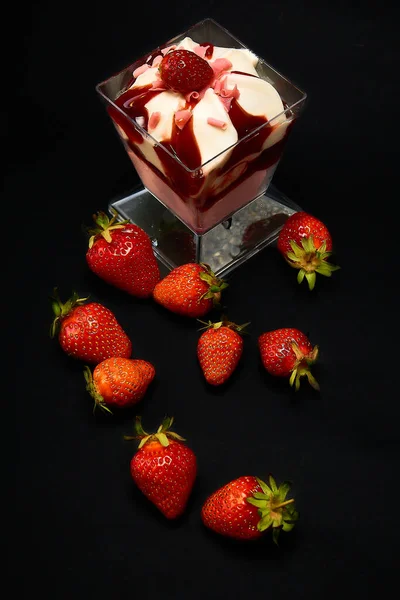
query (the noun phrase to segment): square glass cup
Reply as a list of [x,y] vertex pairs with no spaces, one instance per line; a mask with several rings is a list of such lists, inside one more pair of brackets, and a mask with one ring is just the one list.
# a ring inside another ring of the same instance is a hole
[[258,76],[272,85],[278,92],[283,102],[284,110],[250,131],[235,143],[201,164],[190,168],[174,152],[170,145],[159,143],[117,100],[133,84],[133,71],[158,56],[163,56],[163,50],[177,44],[188,36],[199,44],[211,44],[217,47],[248,49],[244,44],[212,19],[207,18],[173,38],[97,85],[96,88],[143,185],[123,198],[113,200],[109,206],[122,218],[127,218],[143,228],[151,236],[156,254],[169,269],[187,262],[206,262],[219,274],[226,273],[274,240],[287,217],[299,208],[270,185],[292,127],[304,107],[306,94],[258,56],[256,68]]

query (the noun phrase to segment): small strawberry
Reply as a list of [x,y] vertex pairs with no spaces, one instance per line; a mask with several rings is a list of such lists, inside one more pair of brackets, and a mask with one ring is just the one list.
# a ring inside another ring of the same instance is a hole
[[149,385],[155,377],[155,369],[152,364],[144,360],[113,357],[100,362],[94,369],[93,374],[88,366],[85,367],[84,374],[86,382],[86,388],[94,400],[94,410],[97,406],[105,411],[111,413],[110,407],[124,408],[129,407],[139,402],[145,394]]
[[177,92],[184,94],[194,91],[200,91],[210,83],[214,75],[213,70],[207,61],[191,51],[184,49],[179,49],[167,53],[160,64],[159,69],[160,76],[163,82],[171,89]]
[[222,321],[212,323],[211,321],[205,322],[199,321],[205,325],[205,330],[201,335],[198,341],[197,348],[197,356],[204,375],[207,382],[212,385],[220,385],[226,382],[230,377],[236,368],[243,353],[243,340],[240,334],[249,323],[238,325],[227,320],[223,319]]
[[287,532],[292,530],[298,518],[298,513],[295,508],[294,499],[286,499],[290,486],[286,481],[278,487],[273,477],[269,475],[269,485],[258,478],[253,476],[243,476],[226,484],[211,495],[204,504],[201,511],[201,517],[204,525],[217,533],[227,537],[242,540],[251,540],[259,538],[268,530],[272,530],[272,537],[276,544],[281,530]]
[[317,218],[303,211],[293,213],[286,221],[278,236],[277,247],[290,266],[299,270],[297,279],[300,284],[305,277],[308,283],[310,291],[314,288],[316,280],[316,273],[329,277],[341,267],[332,264],[327,261],[332,253],[332,238],[326,226]]
[[159,267],[154,254],[150,238],[144,230],[126,220],[117,223],[115,214],[111,219],[101,210],[98,214],[93,215],[96,227],[88,232],[92,234],[89,240],[89,247],[86,253],[86,260],[89,267],[95,274],[108,283],[138,298],[150,298],[155,285],[160,279]]
[[85,304],[88,298],[80,298],[75,291],[67,302],[62,303],[58,295],[57,289],[53,289],[52,306],[55,317],[51,327],[50,334],[53,339],[58,333],[58,339],[62,350],[72,357],[96,364],[110,357],[117,357],[129,358],[132,350],[131,341],[109,309],[99,303],[93,302]]
[[136,436],[125,436],[126,440],[140,439],[138,450],[131,460],[130,466],[131,476],[138,487],[147,498],[169,519],[174,519],[182,515],[185,509],[197,475],[197,461],[194,453],[184,442],[184,438],[169,430],[173,422],[173,417],[166,417],[155,434],[148,434],[143,430],[140,417],[136,417]]
[[217,278],[208,265],[193,263],[188,263],[172,270],[161,280],[156,285],[153,291],[153,297],[156,302],[172,312],[185,316],[196,318],[203,316],[211,310],[214,306],[218,306],[221,298],[221,292],[229,285],[221,279]]
[[259,338],[258,343],[263,365],[269,374],[280,377],[289,377],[290,385],[294,386],[297,391],[300,386],[300,380],[302,376],[306,376],[309,382],[314,389],[319,390],[319,385],[311,373],[310,368],[317,359],[318,353],[318,346],[313,347],[306,335],[297,329],[293,328],[283,328],[264,333]]

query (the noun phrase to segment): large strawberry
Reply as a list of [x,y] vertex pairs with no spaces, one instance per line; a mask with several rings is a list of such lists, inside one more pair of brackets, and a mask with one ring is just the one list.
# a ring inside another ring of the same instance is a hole
[[88,366],[85,367],[84,374],[86,382],[86,388],[94,400],[94,408],[99,407],[105,411],[112,413],[111,408],[122,408],[129,407],[139,402],[145,394],[149,385],[155,377],[155,369],[152,364],[143,360],[114,357],[105,360],[96,365],[93,374]]
[[272,530],[272,537],[276,544],[281,530],[287,532],[293,529],[298,516],[294,503],[294,499],[286,499],[290,486],[286,481],[278,487],[273,477],[269,475],[269,485],[258,478],[253,476],[243,476],[226,484],[209,496],[201,509],[201,518],[206,527],[223,536],[241,540],[253,540],[259,538],[268,530]]
[[243,339],[241,333],[249,323],[238,325],[225,319],[214,323],[210,321],[206,322],[201,321],[205,326],[197,345],[197,356],[206,381],[212,385],[220,385],[226,382],[230,377],[236,368],[243,353]]
[[315,217],[303,211],[294,213],[288,218],[280,232],[276,246],[291,267],[298,269],[297,279],[300,284],[306,278],[310,291],[314,288],[316,280],[316,273],[329,277],[340,267],[327,262],[332,253],[332,239],[330,233],[324,223]]
[[198,91],[210,84],[214,74],[213,70],[207,61],[191,51],[184,49],[179,49],[167,53],[160,64],[159,69],[161,79],[169,88],[179,93],[186,94],[192,91]]
[[221,279],[217,278],[208,265],[195,263],[188,263],[172,270],[162,279],[157,283],[153,291],[153,297],[156,302],[172,312],[185,316],[197,318],[203,316],[220,303],[221,292],[229,285]]
[[131,341],[116,319],[112,311],[101,304],[95,302],[85,303],[89,298],[80,298],[75,291],[71,298],[63,304],[58,295],[57,289],[53,289],[52,306],[55,317],[51,327],[50,334],[53,338],[57,335],[62,350],[72,357],[94,364],[111,357],[119,357],[130,358],[132,349]]
[[300,386],[300,381],[301,377],[306,376],[309,382],[314,389],[319,390],[319,386],[313,375],[311,374],[310,369],[317,359],[318,355],[318,346],[312,346],[307,336],[296,328],[282,328],[260,334],[258,341],[259,349],[263,365],[269,374],[276,376],[289,378],[290,385],[294,386],[297,391]]
[[102,279],[108,283],[138,298],[150,298],[155,285],[160,279],[159,267],[154,254],[150,238],[144,230],[128,221],[118,221],[115,214],[111,219],[101,211],[93,216],[96,225],[93,229],[89,229],[91,236],[89,240],[89,247],[86,253],[86,260],[90,269]]
[[147,498],[169,519],[174,519],[182,515],[185,509],[197,475],[197,461],[194,453],[184,442],[184,438],[169,429],[173,422],[173,417],[166,417],[155,434],[148,434],[143,430],[140,417],[136,417],[136,436],[124,436],[127,440],[140,439],[139,448],[131,460],[130,466],[131,476],[138,487]]

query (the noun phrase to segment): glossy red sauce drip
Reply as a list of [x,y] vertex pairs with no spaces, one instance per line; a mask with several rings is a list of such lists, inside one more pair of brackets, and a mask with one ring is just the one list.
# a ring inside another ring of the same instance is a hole
[[[153,147],[162,164],[167,177],[172,181],[176,190],[180,195],[189,196],[197,194],[202,184],[201,173],[188,173],[176,159],[177,158],[190,169],[194,170],[201,166],[201,155],[193,131],[192,119],[185,126],[181,131],[173,122],[171,139],[161,142]],[[143,141],[143,137],[130,120],[139,117],[145,118],[143,128],[147,129],[149,116],[145,104],[162,91],[152,91],[151,85],[128,89],[115,100],[115,104],[121,108],[130,118],[126,117],[113,107],[109,107],[109,114],[127,135],[130,148],[133,152],[138,153],[138,147]],[[193,108],[196,102],[186,103],[186,108]],[[173,156],[164,151],[165,147]]]
[[[179,195],[185,199],[189,196],[193,196],[198,193],[203,183],[203,179],[201,171],[195,171],[201,164],[201,156],[193,131],[193,122],[191,118],[181,131],[174,123],[172,129],[172,135],[170,141],[161,142],[155,149],[158,157],[162,163],[167,177],[173,184],[174,189]],[[163,147],[166,148],[183,163],[194,172],[187,172],[177,160],[170,157],[165,151]]]
[[204,43],[199,44],[199,46],[203,47],[207,47],[206,53],[205,54],[205,58],[209,60],[211,59],[214,51],[214,45],[210,43],[206,42]]
[[[131,120],[141,116],[144,120],[143,128],[147,130],[149,115],[145,105],[162,91],[153,91],[152,85],[136,88],[131,88],[122,93],[114,102],[127,116],[113,107],[108,108],[110,116],[123,130],[127,136],[129,148],[135,153],[185,201],[195,201],[200,211],[205,212],[217,201],[255,172],[272,166],[280,158],[285,142],[293,123],[287,128],[284,138],[273,146],[261,152],[262,145],[275,127],[268,125],[265,117],[250,115],[242,108],[236,99],[232,100],[229,116],[240,140],[253,131],[261,127],[261,129],[236,145],[229,158],[218,171],[219,177],[250,155],[259,153],[258,157],[249,162],[243,174],[221,192],[212,196],[195,199],[205,181],[201,169],[201,155],[193,131],[193,119],[189,120],[181,131],[173,122],[171,139],[155,144],[154,149],[164,168],[165,176],[146,160],[139,148],[144,139]],[[208,46],[206,57],[211,58],[215,47],[204,42],[201,46]],[[192,101],[185,106],[192,109],[197,101]],[[182,167],[179,161],[186,165],[191,172]],[[233,71],[244,75],[249,74]],[[171,154],[165,152],[166,148]]]
[[122,109],[131,118],[128,118],[114,107],[109,107],[108,111],[113,121],[121,127],[128,137],[129,141],[133,142],[132,146],[132,150],[136,150],[133,144],[141,144],[143,140],[142,136],[130,120],[139,117],[144,119],[143,128],[147,130],[149,115],[145,105],[155,96],[161,92],[152,90],[152,85],[137,88],[131,88],[124,92],[114,101],[116,105]]

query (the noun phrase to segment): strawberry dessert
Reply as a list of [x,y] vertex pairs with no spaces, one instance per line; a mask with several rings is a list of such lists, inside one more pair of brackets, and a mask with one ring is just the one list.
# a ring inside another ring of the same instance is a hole
[[202,234],[266,191],[281,156],[284,144],[296,116],[274,86],[261,76],[260,59],[248,49],[221,47],[186,36],[175,44],[159,48],[133,65],[129,81],[120,76],[120,87],[112,94],[104,94],[101,83],[98,90],[108,102],[108,112],[145,187],[197,234]]

